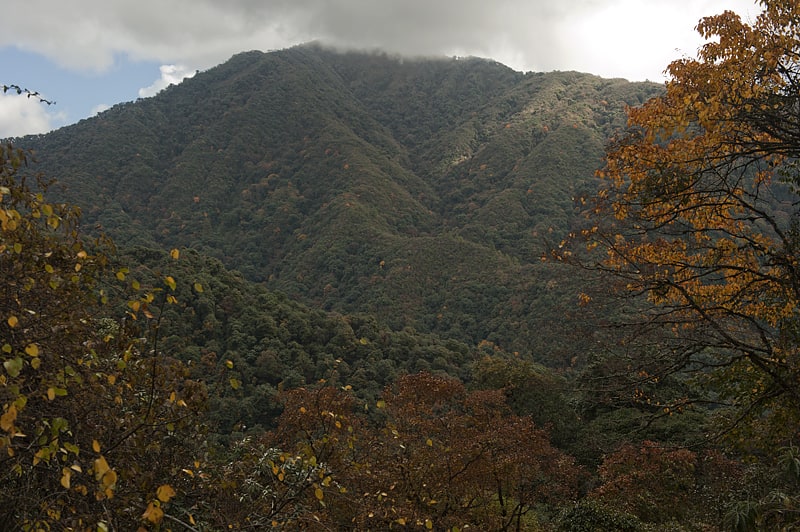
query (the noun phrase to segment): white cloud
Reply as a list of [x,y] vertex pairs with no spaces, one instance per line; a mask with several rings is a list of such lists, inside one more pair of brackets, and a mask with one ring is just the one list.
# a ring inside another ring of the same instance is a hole
[[0,96],[0,138],[14,137],[48,132],[54,128],[54,123],[64,119],[60,114],[49,112],[48,106],[24,95],[15,95],[6,94]]
[[756,13],[755,7],[750,0],[713,0],[682,2],[682,7],[677,6],[675,0],[607,0],[596,4],[591,8],[575,14],[569,21],[572,27],[562,26],[561,33],[572,45],[565,41],[560,47],[565,51],[563,60],[576,70],[601,74],[616,73],[616,76],[637,80],[648,78],[652,81],[662,81],[666,76],[662,73],[672,61],[685,57],[694,57],[703,43],[702,37],[693,29],[702,17],[721,13],[727,9],[737,11],[746,21]]
[[161,77],[148,87],[140,88],[138,92],[139,97],[148,97],[153,96],[165,88],[172,84],[179,84],[185,79],[193,77],[197,72],[182,65],[162,65],[160,68]]
[[66,68],[101,71],[112,69],[118,56],[169,64],[185,64],[205,70],[236,53],[252,49],[269,50],[314,40],[351,48],[378,48],[409,55],[435,55],[457,50],[465,54],[492,57],[520,70],[583,70],[606,76],[623,74],[634,79],[655,78],[665,65],[663,46],[667,41],[667,54],[677,49],[693,54],[696,47],[683,41],[701,16],[719,13],[724,9],[754,9],[754,0],[493,0],[238,0],[227,2],[213,0],[76,0],[69,2],[30,0],[4,5],[4,18],[15,21],[0,32],[0,46],[13,45],[48,56]]
[[91,110],[91,112],[90,116],[94,116],[104,111],[109,109],[111,107],[108,105],[103,103],[95,105]]

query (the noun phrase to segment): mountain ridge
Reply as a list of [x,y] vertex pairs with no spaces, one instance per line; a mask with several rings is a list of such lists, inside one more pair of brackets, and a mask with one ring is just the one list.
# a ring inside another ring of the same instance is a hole
[[519,73],[488,59],[403,60],[386,55],[333,52],[312,44],[271,53],[247,52],[147,99],[114,107],[94,118],[31,140],[43,170],[65,185],[64,197],[82,207],[88,227],[100,226],[122,246],[191,247],[242,272],[249,279],[326,311],[371,313],[398,330],[407,326],[476,344],[485,339],[511,350],[548,351],[541,326],[551,327],[534,316],[550,298],[566,304],[570,291],[550,266],[538,262],[547,241],[557,241],[569,230],[574,213],[573,198],[594,187],[593,171],[601,165],[606,140],[625,124],[624,105],[637,105],[661,90],[658,85],[603,79],[582,73]]

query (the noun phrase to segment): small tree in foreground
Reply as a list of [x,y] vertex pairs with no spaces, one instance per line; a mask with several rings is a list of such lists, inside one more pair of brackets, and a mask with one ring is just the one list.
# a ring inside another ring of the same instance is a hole
[[46,201],[47,181],[26,172],[26,153],[9,145],[0,147],[0,392],[0,520],[12,530],[83,529],[135,529],[137,524],[159,524],[168,514],[164,512],[185,481],[197,450],[186,445],[184,438],[198,430],[195,414],[206,398],[202,386],[186,378],[182,364],[159,356],[155,331],[147,328],[158,323],[158,302],[168,303],[171,278],[166,279],[165,290],[147,292],[123,290],[134,295],[127,302],[127,323],[114,318],[119,313],[109,303],[112,287],[123,282],[139,285],[126,277],[126,269],[112,270],[109,259],[110,244],[99,240],[87,246],[79,234],[79,211],[76,207]]

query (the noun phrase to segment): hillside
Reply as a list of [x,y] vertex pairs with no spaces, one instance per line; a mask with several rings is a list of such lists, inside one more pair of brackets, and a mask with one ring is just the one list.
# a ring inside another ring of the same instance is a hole
[[122,247],[191,248],[241,272],[248,279],[316,308],[344,313],[368,313],[396,331],[406,327],[472,344],[488,341],[507,350],[524,352],[551,365],[565,365],[579,348],[559,341],[576,326],[565,319],[575,304],[576,280],[538,259],[547,245],[558,242],[571,226],[575,196],[593,187],[593,171],[601,164],[606,140],[624,124],[624,106],[639,104],[662,89],[656,85],[604,79],[581,73],[517,73],[495,62],[479,59],[405,60],[384,55],[338,54],[310,45],[272,53],[247,52],[144,101],[118,105],[96,117],[24,142],[37,152],[38,167],[64,185],[64,197],[82,207],[86,226],[102,228]]

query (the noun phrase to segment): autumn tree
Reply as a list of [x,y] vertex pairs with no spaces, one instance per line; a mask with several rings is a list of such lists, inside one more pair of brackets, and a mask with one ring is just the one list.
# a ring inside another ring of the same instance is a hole
[[293,529],[326,530],[332,529],[385,530],[403,527],[454,531],[474,527],[484,530],[535,530],[539,511],[545,507],[553,509],[577,497],[577,486],[582,473],[571,458],[550,445],[547,431],[535,426],[530,417],[512,414],[502,390],[469,391],[456,379],[423,373],[404,376],[388,387],[375,405],[361,405],[348,387],[338,388],[328,385],[295,389],[284,394],[284,411],[274,432],[238,444],[236,458],[227,466],[225,476],[231,489],[218,495],[226,509],[223,513],[235,527],[247,524]]
[[355,446],[363,419],[355,414],[356,399],[351,392],[331,386],[290,389],[281,395],[284,409],[278,420],[278,426],[273,433],[247,438],[234,445],[233,452],[221,470],[224,480],[216,486],[222,490],[215,496],[218,508],[217,525],[248,526],[291,530],[318,529],[322,530],[335,529],[336,510],[343,508],[345,524],[351,521],[354,509],[350,492],[353,484],[343,482],[352,477],[351,469],[358,466],[354,455],[358,452]]
[[[665,93],[630,111],[627,131],[609,147],[606,167],[598,173],[605,183],[593,205],[591,221],[580,233],[597,261],[583,264],[612,273],[616,288],[640,299],[629,305],[628,321],[638,324],[637,336],[621,343],[631,358],[628,369],[641,388],[670,374],[696,375],[701,392],[663,402],[664,414],[701,399],[718,403],[726,419],[718,433],[728,432],[751,450],[768,451],[776,443],[795,439],[800,416],[800,361],[798,357],[798,306],[799,302],[797,188],[800,183],[795,161],[800,152],[800,61],[800,6],[790,0],[764,0],[759,16],[749,24],[731,11],[702,19],[696,28],[707,41],[695,59],[682,59],[671,63]],[[569,259],[570,250],[559,257]]]
[[[470,526],[485,530],[523,530],[535,527],[537,506],[557,506],[576,497],[580,472],[573,459],[551,446],[548,432],[534,425],[531,417],[512,414],[502,389],[469,391],[456,379],[424,373],[402,377],[385,391],[383,398],[388,417],[381,445],[373,448],[373,470],[382,472],[381,493],[387,493],[382,506],[383,519],[395,515],[410,523],[429,523],[437,529],[454,530]],[[366,520],[364,525],[375,526],[373,521]]]
[[[187,474],[198,449],[186,448],[184,436],[198,434],[196,414],[206,398],[202,385],[186,378],[185,367],[159,354],[156,328],[161,305],[169,302],[172,277],[166,278],[164,288],[144,292],[134,279],[126,278],[127,268],[112,268],[112,244],[101,240],[85,242],[80,233],[78,208],[47,201],[48,180],[27,170],[28,154],[7,144],[0,151],[0,362],[0,517],[8,530],[85,529],[135,529],[137,525],[158,524],[165,518],[190,522],[191,515],[168,515],[168,504],[191,476]],[[122,320],[121,306],[127,304],[127,319]]]
[[742,479],[741,468],[717,452],[706,452],[700,453],[686,449],[665,446],[656,442],[646,440],[637,444],[627,443],[605,456],[598,470],[599,486],[591,492],[590,498],[600,500],[612,507],[635,515],[643,521],[654,522],[694,522],[715,526],[720,523],[732,496]]

